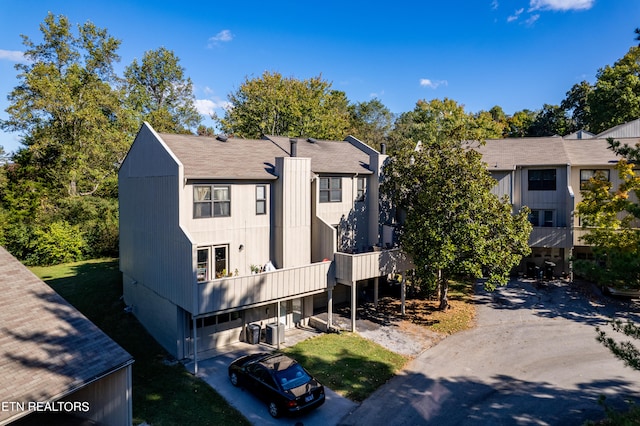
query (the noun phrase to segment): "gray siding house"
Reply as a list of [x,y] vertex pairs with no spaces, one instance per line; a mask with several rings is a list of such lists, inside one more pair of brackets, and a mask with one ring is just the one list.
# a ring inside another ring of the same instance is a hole
[[98,328],[0,246],[0,366],[0,425],[14,424],[25,425],[53,425],[98,424],[108,426],[132,425],[132,357]]
[[257,140],[224,137],[214,138],[186,135],[158,134],[146,123],[140,130],[119,172],[120,234],[120,268],[123,273],[125,302],[150,333],[177,359],[200,356],[225,345],[245,339],[247,325],[281,324],[286,329],[306,324],[314,312],[324,309],[331,314],[333,303],[350,301],[355,309],[357,284],[370,279],[377,285],[377,278],[407,267],[406,259],[381,229],[378,194],[379,173],[386,156],[351,137],[343,141],[327,141],[273,137]]
[[[522,272],[526,272],[527,265],[543,268],[545,261],[556,264],[553,272],[557,276],[570,273],[570,257],[585,258],[591,255],[591,250],[580,238],[585,232],[576,213],[576,206],[582,200],[581,187],[597,172],[603,172],[617,189],[619,182],[615,166],[619,159],[608,147],[607,141],[599,136],[580,139],[573,134],[565,138],[556,136],[543,138],[517,138],[494,140],[487,140],[486,144],[473,147],[481,153],[488,169],[497,182],[493,191],[499,195],[508,195],[516,211],[525,205],[531,209],[530,220],[533,226],[529,242],[533,254],[521,264]],[[640,140],[636,138],[623,138],[620,142],[634,145]]]

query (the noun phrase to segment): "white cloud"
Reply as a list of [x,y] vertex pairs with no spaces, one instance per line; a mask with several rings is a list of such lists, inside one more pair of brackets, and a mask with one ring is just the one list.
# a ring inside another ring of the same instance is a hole
[[536,21],[540,18],[540,14],[536,14],[532,15],[524,22],[528,25],[534,25]]
[[595,0],[530,0],[530,11],[539,10],[570,11],[568,10],[584,10],[589,9],[594,5]]
[[433,80],[424,78],[419,81],[420,86],[429,88],[434,89],[442,85],[446,85],[449,83],[445,80]]
[[491,4],[492,9],[494,10],[498,9],[499,5],[499,4],[498,0],[493,0]]
[[230,109],[231,105],[228,101],[218,100],[217,101],[209,99],[196,99],[194,103],[197,110],[201,115],[205,115],[210,116],[214,113],[216,109]]
[[230,30],[225,29],[219,32],[214,36],[210,37],[208,41],[208,47],[210,48],[218,45],[219,43],[224,42],[228,42],[232,41],[234,37]]
[[19,51],[15,51],[5,50],[0,49],[0,60],[7,60],[15,62],[25,62],[27,61],[25,57],[24,56],[23,52]]
[[511,22],[517,20],[522,13],[524,12],[524,8],[523,8],[516,10],[514,13],[514,15],[512,15],[507,18],[507,22]]

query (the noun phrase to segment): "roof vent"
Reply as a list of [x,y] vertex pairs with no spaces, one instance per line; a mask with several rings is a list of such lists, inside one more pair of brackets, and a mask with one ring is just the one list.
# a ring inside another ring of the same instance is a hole
[[308,137],[307,142],[312,143],[317,143],[317,140],[314,138],[309,138]]
[[293,157],[297,157],[297,139],[293,138],[292,138],[288,141],[290,141],[290,156]]
[[215,138],[218,140],[222,142],[226,142],[228,139],[229,138],[225,135],[219,135]]

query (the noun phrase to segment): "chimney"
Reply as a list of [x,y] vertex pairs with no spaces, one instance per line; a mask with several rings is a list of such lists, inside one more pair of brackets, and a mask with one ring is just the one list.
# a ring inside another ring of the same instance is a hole
[[290,156],[293,157],[297,157],[297,139],[293,138],[292,138],[288,141],[290,141]]
[[386,155],[386,143],[381,143],[381,147],[380,151],[382,155]]

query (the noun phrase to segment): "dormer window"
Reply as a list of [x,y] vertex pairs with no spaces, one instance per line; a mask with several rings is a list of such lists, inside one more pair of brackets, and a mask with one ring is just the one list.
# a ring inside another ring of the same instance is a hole
[[338,177],[320,177],[320,182],[319,199],[320,203],[337,202],[342,202],[342,178]]

